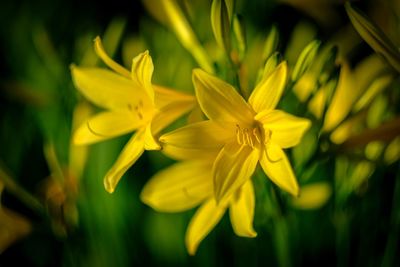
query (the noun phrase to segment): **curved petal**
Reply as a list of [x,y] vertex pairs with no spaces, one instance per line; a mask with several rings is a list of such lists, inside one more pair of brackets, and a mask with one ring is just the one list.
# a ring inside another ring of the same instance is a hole
[[132,64],[131,77],[133,81],[141,86],[145,91],[148,95],[152,102],[153,104],[154,102],[154,90],[151,83],[151,80],[154,68],[151,56],[150,56],[148,51],[146,49],[146,51],[140,54],[133,59]]
[[261,165],[264,171],[271,180],[282,189],[286,191],[295,196],[298,196],[300,191],[297,181],[289,161],[283,150],[278,146],[272,143],[271,143],[263,150],[260,160]]
[[193,159],[206,158],[210,158],[215,159],[221,149],[220,148],[206,149],[193,149],[183,148],[167,144],[163,144],[162,147],[162,152],[169,157],[176,160],[186,160]]
[[118,183],[122,176],[137,160],[141,156],[144,151],[144,131],[142,130],[133,135],[124,148],[120,154],[117,160],[112,167],[105,176],[104,180],[104,184],[105,188],[109,193],[113,193]]
[[131,132],[140,127],[143,126],[143,121],[136,117],[133,113],[128,110],[120,110],[118,111],[106,112],[102,112],[99,114],[90,118],[77,129],[74,134],[73,140],[76,145],[83,145],[90,144],[122,135]]
[[223,126],[212,121],[209,120],[188,125],[163,135],[159,138],[160,142],[170,145],[182,148],[195,149],[210,149],[217,148],[221,149],[225,143],[231,140],[235,137],[235,128],[233,124],[227,123]]
[[203,111],[209,119],[218,121],[241,122],[245,124],[251,123],[254,117],[254,113],[251,108],[233,87],[229,84],[207,73],[200,69],[195,69],[192,77],[197,97],[199,104]]
[[153,176],[143,189],[140,197],[143,202],[159,212],[178,212],[190,209],[198,205],[207,198],[212,196],[212,172],[211,174],[212,161],[192,160],[194,161],[183,161],[164,169]]
[[98,55],[107,66],[116,72],[129,79],[131,78],[130,72],[111,58],[109,56],[106,52],[104,48],[100,37],[98,36],[97,36],[94,41],[94,46],[96,54]]
[[282,148],[287,148],[295,146],[299,143],[304,134],[309,128],[311,124],[310,120],[294,116],[285,112],[278,110],[267,110],[257,114],[255,119],[262,123],[264,131],[270,131],[271,135],[270,137],[272,142],[278,145]]
[[250,97],[248,102],[253,108],[256,112],[260,112],[264,110],[270,110],[274,109],[277,105],[282,95],[287,79],[287,62],[281,62],[272,73],[261,81],[256,87],[252,93]]
[[251,180],[248,180],[235,194],[230,203],[229,210],[230,218],[234,232],[239,236],[246,237],[256,237],[257,235],[253,228],[254,213],[255,203],[255,198],[253,184]]
[[170,104],[166,105],[157,112],[153,118],[152,123],[151,121],[152,127],[152,133],[157,134],[184,114],[190,111],[197,103],[191,99],[184,101],[185,100],[172,102]]
[[151,129],[152,127],[150,122],[146,127],[144,137],[144,149],[147,150],[160,150],[161,148],[161,146],[154,136]]
[[259,150],[245,145],[239,145],[235,141],[226,145],[225,145],[218,155],[213,165],[214,187],[215,197],[217,202],[223,202],[227,199],[243,185],[251,176],[254,172],[259,158]]
[[131,108],[141,103],[141,105],[148,106],[150,99],[143,90],[130,80],[109,70],[98,68],[84,68],[73,66],[71,68],[73,81],[77,89],[89,100],[98,106],[110,109],[116,109]]
[[186,235],[185,241],[188,252],[190,255],[194,255],[200,243],[211,231],[220,220],[224,213],[226,209],[226,207],[217,206],[215,200],[212,198],[206,202],[198,209],[190,222]]
[[197,102],[194,96],[192,95],[183,93],[176,90],[172,89],[162,86],[157,85],[153,85],[154,91],[155,92],[154,101],[156,108],[160,109],[174,102],[191,102],[191,101],[195,103]]

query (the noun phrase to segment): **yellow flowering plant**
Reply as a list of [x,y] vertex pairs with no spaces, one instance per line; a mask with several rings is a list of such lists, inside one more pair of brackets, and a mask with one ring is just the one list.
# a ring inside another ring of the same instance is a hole
[[76,88],[90,101],[106,110],[88,119],[74,133],[74,144],[86,145],[116,137],[136,130],[135,134],[130,139],[114,165],[105,176],[104,185],[107,191],[112,193],[122,176],[135,162],[145,150],[157,150],[161,148],[154,136],[176,119],[193,108],[195,102],[192,96],[177,92],[151,83],[151,79],[154,67],[148,51],[140,54],[132,60],[132,68],[130,72],[110,58],[105,52],[99,37],[95,39],[95,49],[98,55],[113,71],[100,68],[71,66],[71,71]]
[[[398,266],[400,182],[399,160],[400,156],[399,77],[400,61],[397,30],[400,6],[396,1],[384,0],[378,4],[371,0],[361,4],[311,0],[247,1],[222,0],[202,1],[165,0],[129,1],[134,9],[106,5],[99,23],[81,23],[83,18],[90,19],[92,13],[79,9],[84,14],[63,23],[77,34],[68,48],[56,40],[68,40],[71,36],[56,28],[58,36],[48,27],[47,16],[36,16],[44,9],[36,8],[34,13],[22,9],[20,18],[2,30],[5,37],[1,46],[8,50],[1,64],[2,75],[0,95],[0,123],[3,127],[0,133],[0,265],[118,266],[141,265],[149,266],[224,265],[250,266],[262,264],[281,267],[325,264],[329,261],[339,266],[358,265]],[[36,18],[29,33],[18,31],[30,22],[32,13]],[[6,4],[0,11],[2,18],[15,14]],[[121,17],[114,17],[113,8],[124,9]],[[109,19],[110,23],[104,29],[101,21]]]

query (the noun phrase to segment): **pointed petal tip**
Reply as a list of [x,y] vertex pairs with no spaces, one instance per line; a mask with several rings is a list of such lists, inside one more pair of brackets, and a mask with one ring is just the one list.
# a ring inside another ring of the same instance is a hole
[[292,189],[294,190],[289,191],[290,194],[297,198],[300,197],[300,188],[297,184],[295,188]]
[[195,243],[191,242],[189,238],[188,239],[188,234],[186,234],[185,243],[185,244],[187,251],[190,256],[195,256],[196,253],[199,245],[199,243]]
[[253,238],[257,237],[257,232],[253,231],[255,230],[253,229],[244,236],[242,237]]
[[96,42],[101,42],[101,39],[99,35],[97,35],[93,40],[93,42],[98,43]]
[[113,185],[109,178],[110,177],[105,177],[103,182],[104,184],[105,189],[108,193],[112,194],[115,190],[115,185]]

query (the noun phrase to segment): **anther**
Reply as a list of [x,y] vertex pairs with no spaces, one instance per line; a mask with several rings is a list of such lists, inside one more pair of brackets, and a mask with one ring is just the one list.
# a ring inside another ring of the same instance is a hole
[[236,126],[236,136],[238,144],[242,144],[241,139],[240,141],[241,131],[240,127],[237,123]]

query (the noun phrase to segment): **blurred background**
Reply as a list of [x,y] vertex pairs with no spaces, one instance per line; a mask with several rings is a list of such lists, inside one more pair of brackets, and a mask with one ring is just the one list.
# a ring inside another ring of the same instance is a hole
[[[274,24],[279,33],[279,42],[275,47],[293,67],[305,45],[315,39],[321,40],[321,46],[335,44],[339,51],[329,71],[329,77],[337,91],[341,62],[346,61],[355,73],[355,84],[369,84],[360,91],[366,92],[377,80],[379,89],[345,119],[361,116],[369,118],[357,134],[382,124],[389,125],[390,138],[383,143],[370,145],[375,137],[342,151],[340,145],[318,132],[322,119],[307,108],[311,97],[300,97],[295,91],[286,95],[280,107],[295,114],[312,118],[316,125],[298,148],[289,153],[301,186],[314,185],[308,188],[310,198],[297,202],[279,191],[261,175],[255,175],[256,198],[255,229],[259,234],[254,240],[234,236],[227,214],[201,244],[195,256],[188,256],[184,243],[186,227],[195,210],[176,214],[157,213],[139,201],[140,191],[151,176],[174,161],[157,152],[146,152],[122,179],[115,193],[109,194],[104,189],[102,180],[130,136],[124,136],[84,148],[71,145],[70,139],[73,128],[96,110],[78,94],[72,83],[69,66],[73,64],[85,66],[102,66],[93,50],[93,41],[96,36],[102,36],[107,51],[119,62],[129,69],[132,58],[146,49],[150,51],[155,67],[153,82],[193,94],[191,72],[198,64],[166,24],[162,23],[154,10],[139,1],[93,1],[7,0],[0,3],[0,194],[0,266],[185,266],[400,266],[400,189],[398,120],[400,91],[399,74],[379,58],[379,75],[368,75],[378,65],[371,63],[358,67],[375,52],[354,30],[345,11],[343,1],[327,0],[237,1],[235,10],[242,16],[246,27],[249,83],[254,84],[263,43]],[[396,0],[380,1],[366,0],[353,3],[380,26],[381,30],[396,44],[400,44],[400,3]],[[209,14],[211,0],[179,1],[201,43],[220,66],[221,53],[215,49]],[[292,81],[291,88],[300,88],[298,81]]]

